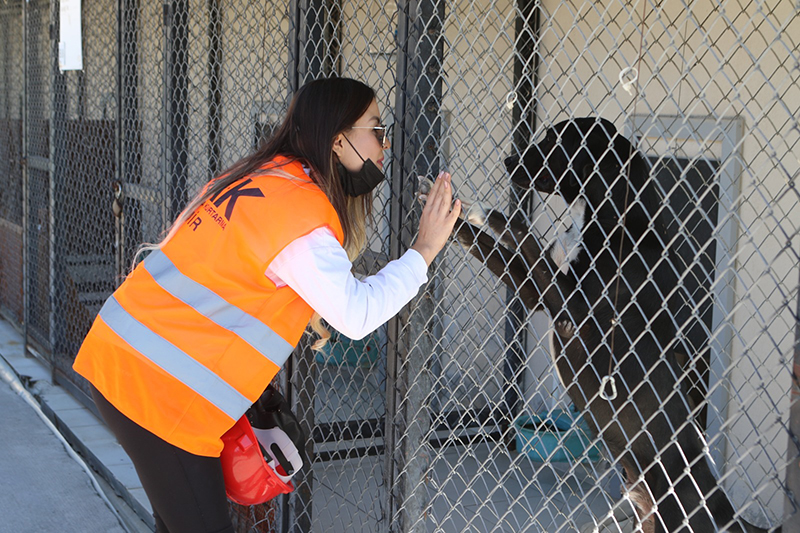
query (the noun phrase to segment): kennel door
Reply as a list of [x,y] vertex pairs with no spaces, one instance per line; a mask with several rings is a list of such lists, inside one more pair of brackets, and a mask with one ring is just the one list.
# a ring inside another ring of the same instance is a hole
[[639,148],[645,153],[653,167],[651,175],[658,183],[670,236],[674,237],[670,258],[678,272],[688,271],[679,287],[686,303],[675,311],[675,322],[686,353],[684,363],[690,365],[690,395],[695,401],[706,402],[696,420],[705,433],[711,447],[711,455],[717,466],[725,463],[725,438],[718,438],[727,419],[729,392],[725,375],[730,363],[733,335],[730,317],[735,301],[734,258],[738,236],[734,199],[738,196],[738,185],[742,167],[738,152],[743,126],[741,120],[704,117],[633,116],[626,131],[629,138],[640,138]]

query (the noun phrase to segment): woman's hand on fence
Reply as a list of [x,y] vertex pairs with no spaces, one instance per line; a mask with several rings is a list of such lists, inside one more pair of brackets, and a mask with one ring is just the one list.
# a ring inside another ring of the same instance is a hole
[[419,252],[429,266],[444,246],[449,238],[461,210],[461,203],[458,199],[453,204],[452,195],[451,177],[449,173],[442,172],[428,193],[420,220],[418,237],[412,248]]

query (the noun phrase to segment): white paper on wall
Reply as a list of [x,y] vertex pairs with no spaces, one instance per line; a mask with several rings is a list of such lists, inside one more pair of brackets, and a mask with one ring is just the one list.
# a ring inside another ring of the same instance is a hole
[[82,57],[82,39],[81,16],[81,0],[61,0],[59,17],[60,25],[59,56],[59,67],[61,71],[70,70],[82,70],[83,66]]

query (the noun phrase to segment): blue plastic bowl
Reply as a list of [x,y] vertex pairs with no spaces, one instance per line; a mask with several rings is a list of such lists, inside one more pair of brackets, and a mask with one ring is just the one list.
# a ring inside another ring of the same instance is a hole
[[567,462],[588,461],[595,462],[600,459],[600,451],[596,444],[587,450],[593,440],[586,424],[578,414],[559,409],[551,412],[542,412],[532,416],[522,415],[515,420],[514,425],[517,431],[516,438],[517,451],[526,455],[536,461]]
[[341,334],[332,332],[331,340],[320,351],[316,351],[315,358],[317,363],[326,365],[368,368],[373,367],[380,357],[380,347],[377,335],[370,335],[360,340],[353,340]]

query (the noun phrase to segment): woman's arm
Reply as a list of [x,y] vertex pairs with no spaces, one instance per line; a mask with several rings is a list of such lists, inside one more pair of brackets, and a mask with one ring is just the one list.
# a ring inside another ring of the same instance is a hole
[[286,283],[333,327],[352,339],[360,339],[376,329],[393,316],[416,295],[421,285],[427,281],[427,268],[448,240],[460,212],[460,201],[452,202],[452,191],[449,174],[441,173],[430,191],[420,219],[418,236],[413,246],[400,258],[389,263],[377,274],[360,281],[351,274],[352,265],[343,249],[330,230],[321,228],[291,243],[271,262],[266,273],[276,284]]
[[423,257],[414,250],[409,250],[400,258],[389,263],[375,275],[359,280],[351,273],[352,265],[345,251],[328,228],[319,228],[313,232],[290,243],[271,263],[266,274],[277,286],[288,285],[296,292],[334,328],[352,339],[360,339],[376,329],[392,317],[417,294],[420,286],[427,281],[427,265]]

